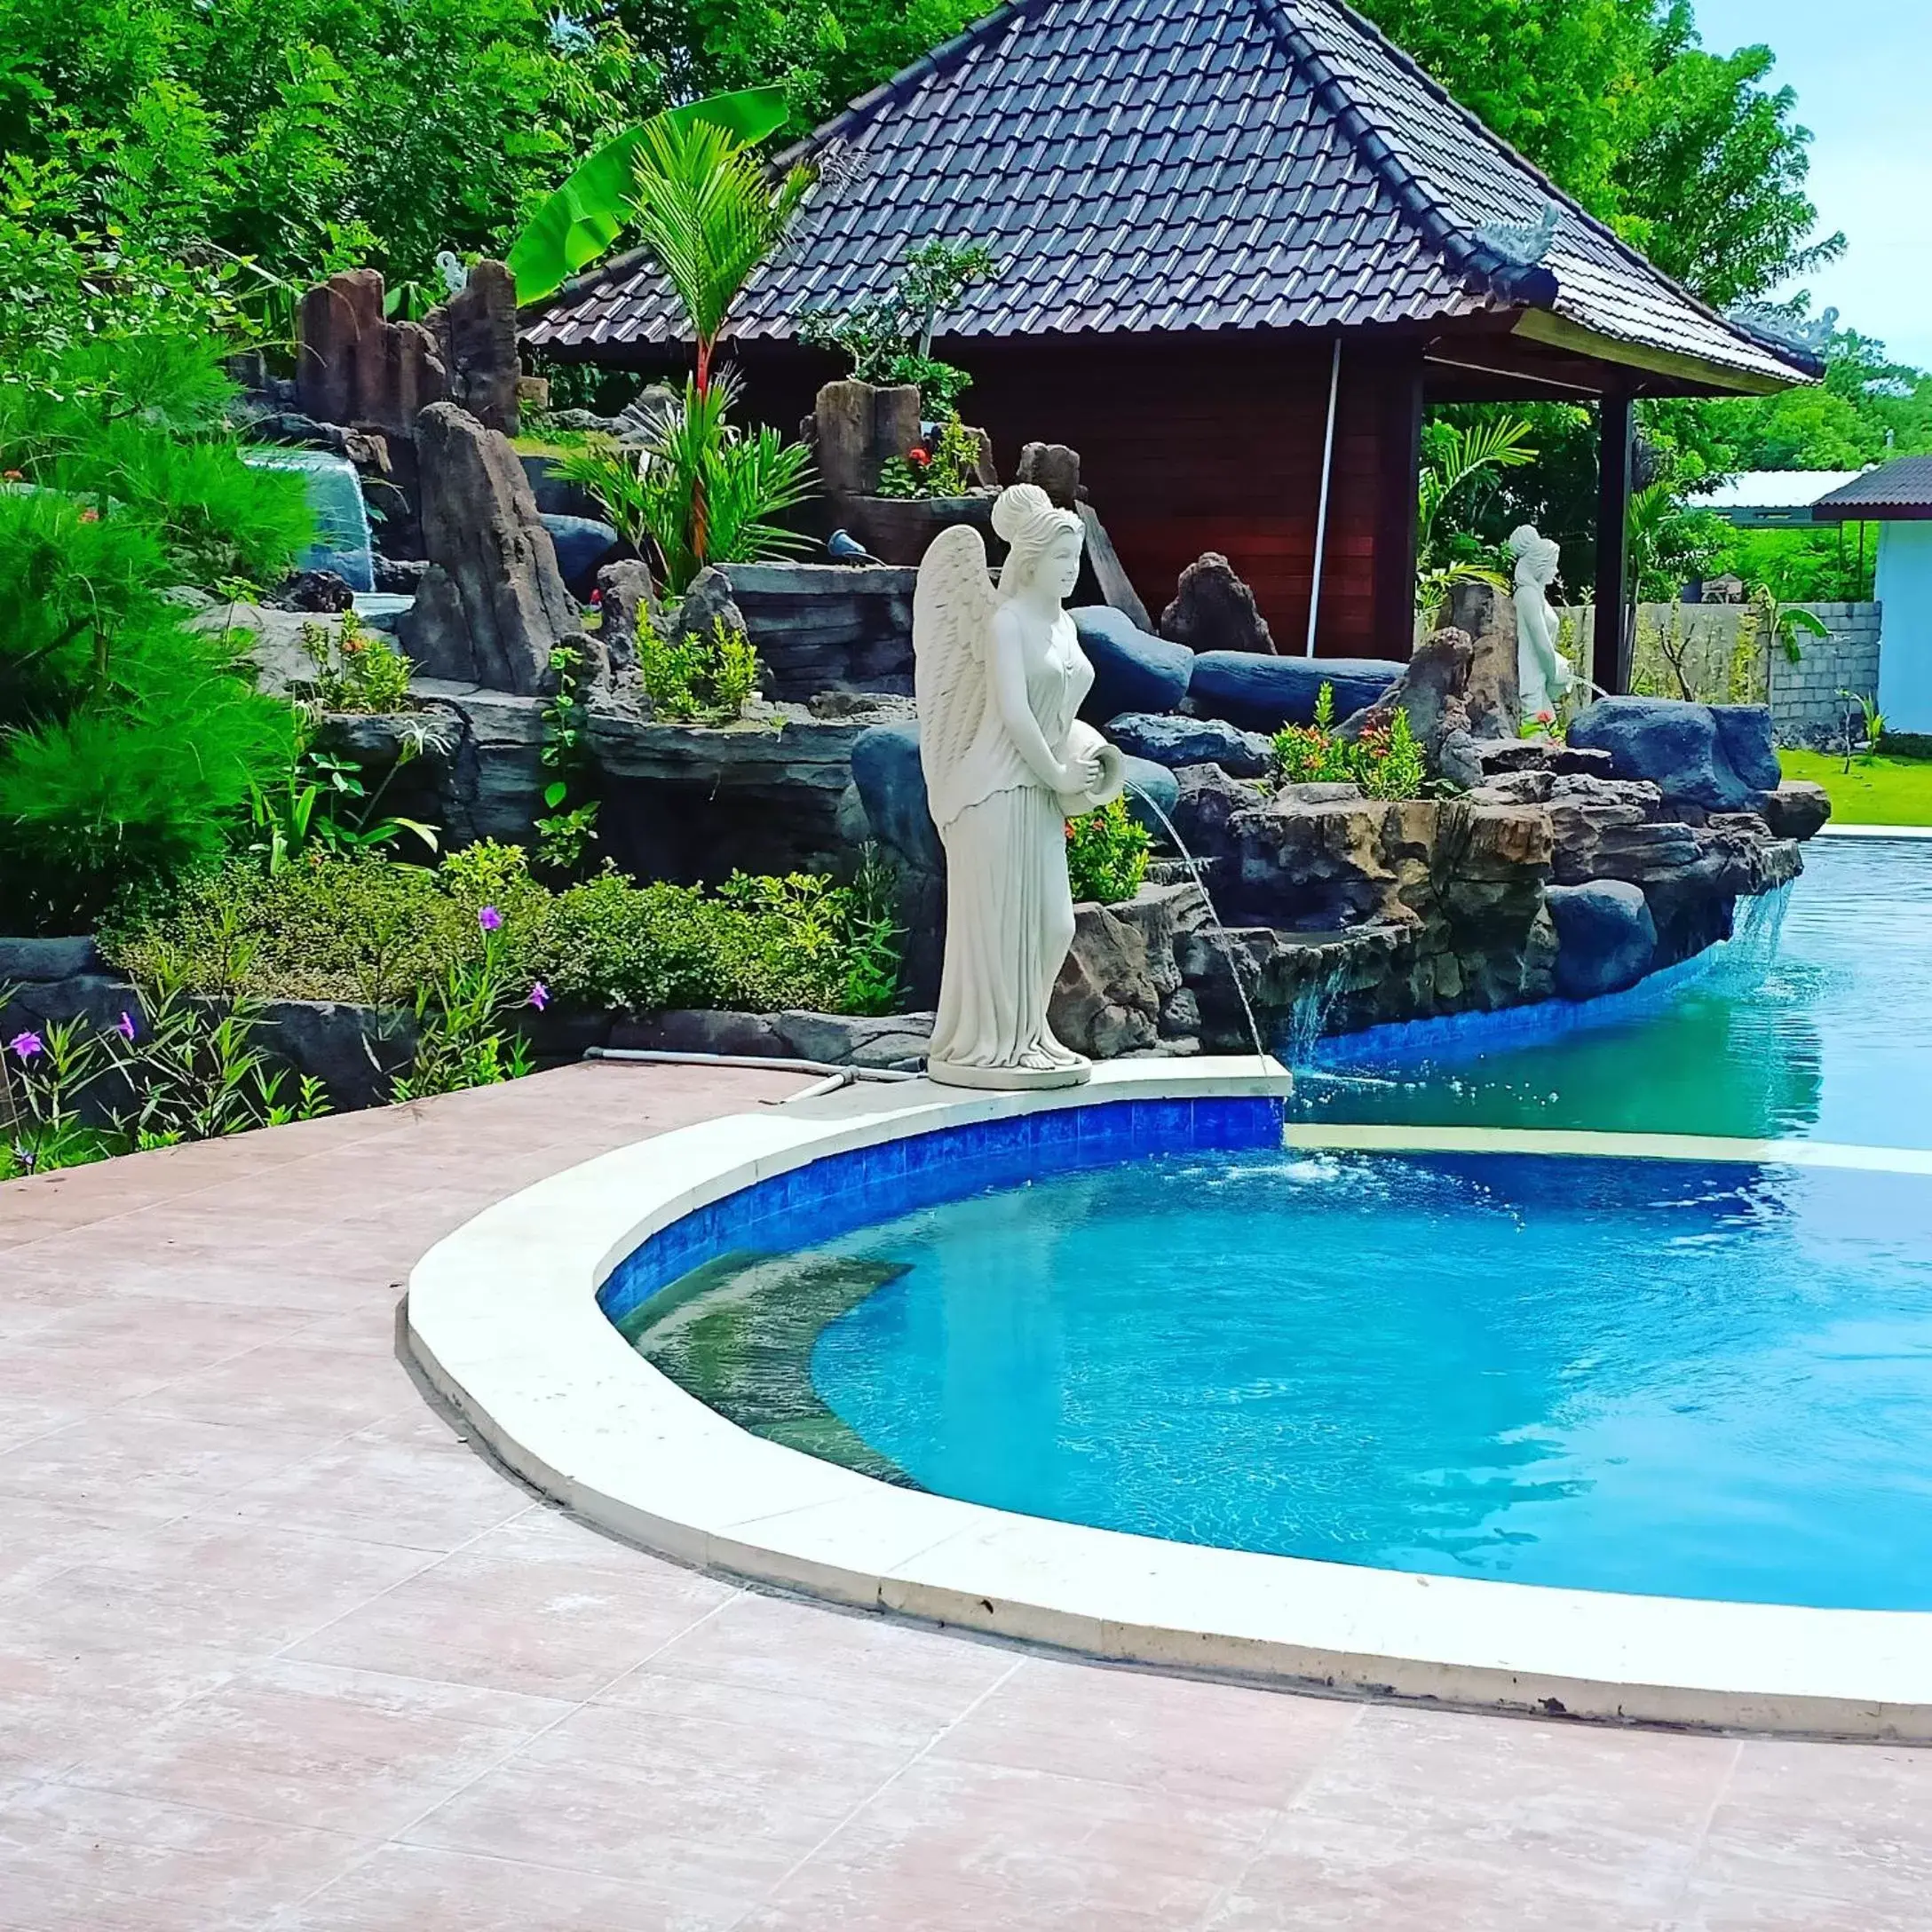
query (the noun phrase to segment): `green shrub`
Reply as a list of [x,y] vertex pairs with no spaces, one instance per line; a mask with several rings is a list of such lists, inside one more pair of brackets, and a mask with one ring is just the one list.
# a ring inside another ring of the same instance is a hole
[[1326,682],[1319,688],[1313,724],[1285,726],[1271,740],[1276,775],[1281,783],[1344,782],[1356,784],[1366,797],[1387,801],[1421,796],[1428,776],[1426,764],[1405,709],[1396,709],[1386,724],[1369,724],[1354,741],[1337,736],[1334,730],[1334,687]]
[[365,627],[352,610],[344,612],[337,632],[320,622],[302,626],[302,648],[315,667],[313,701],[321,710],[337,714],[386,715],[411,709],[409,662],[381,631]]
[[1133,898],[1144,880],[1152,842],[1148,830],[1132,817],[1123,799],[1117,799],[1107,805],[1068,822],[1065,835],[1070,888],[1076,902],[1088,901],[1112,904]]
[[[489,962],[519,1002],[538,983],[550,998],[596,1010],[674,1006],[888,1011],[897,991],[899,935],[891,920],[891,879],[874,865],[851,887],[811,875],[732,878],[717,891],[661,883],[640,886],[612,869],[556,894],[530,875],[521,850],[484,842],[451,854],[432,870],[368,856],[313,854],[272,875],[239,862],[193,877],[159,899],[128,904],[100,934],[107,958],[138,979],[171,970],[194,992],[403,1004],[450,989],[450,973]],[[485,907],[502,915],[501,929],[486,936],[478,923]],[[467,1012],[472,988],[455,987],[450,1003]]]
[[714,617],[710,631],[670,637],[649,624],[640,628],[637,641],[639,678],[655,716],[667,719],[717,724],[739,719],[757,687],[761,666],[755,648],[742,632],[729,629],[722,614]]

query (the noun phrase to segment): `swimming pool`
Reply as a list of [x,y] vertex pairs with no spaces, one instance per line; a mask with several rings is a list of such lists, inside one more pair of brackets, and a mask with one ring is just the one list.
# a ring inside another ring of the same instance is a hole
[[1783,899],[1741,910],[1740,938],[1653,984],[1581,1008],[1545,1007],[1436,1025],[1387,1028],[1318,1042],[1298,1068],[1300,1109],[1315,1120],[1686,1133],[1752,1138],[1801,1137],[1880,1146],[1932,1147],[1932,841],[1826,837],[1806,847],[1805,871]]
[[1158,1157],[944,1203],[821,1246],[812,1258],[868,1269],[875,1286],[820,1331],[809,1370],[823,1404],[866,1449],[938,1493],[1027,1514],[1240,1549],[1568,1588],[1840,1607],[1932,1609],[1932,1188],[1922,1176],[1785,1168],[1523,1157],[1307,1157],[1257,1152]]

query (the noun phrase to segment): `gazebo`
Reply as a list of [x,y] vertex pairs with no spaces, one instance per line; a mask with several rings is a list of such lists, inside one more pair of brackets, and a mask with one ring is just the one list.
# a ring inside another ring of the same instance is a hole
[[[1819,373],[1804,351],[1713,313],[1558,191],[1358,16],[1334,0],[1016,0],[861,98],[783,159],[816,159],[823,171],[793,239],[746,287],[728,329],[757,416],[796,424],[835,363],[796,337],[803,310],[844,307],[890,287],[909,247],[936,238],[987,243],[999,267],[941,322],[934,350],[972,373],[968,416],[988,430],[1004,470],[1026,439],[1070,443],[1123,566],[1157,610],[1183,566],[1208,549],[1223,550],[1251,584],[1284,649],[1405,659],[1412,647],[1420,435],[1428,402],[1565,399],[1599,407],[1602,445],[1593,676],[1620,690],[1628,672],[1626,527],[1636,398],[1770,392]],[[558,359],[658,370],[686,353],[681,313],[647,260],[632,254],[577,281],[526,319],[523,340]]]
[[1893,734],[1932,738],[1932,457],[1901,457],[1864,473],[1812,505],[1817,522],[1876,522],[1880,527],[1874,593],[1882,612],[1878,701]]

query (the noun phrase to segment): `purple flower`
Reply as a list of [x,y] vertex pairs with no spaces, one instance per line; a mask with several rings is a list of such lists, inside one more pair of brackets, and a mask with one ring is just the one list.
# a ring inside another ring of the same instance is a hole
[[137,1038],[137,1025],[131,1013],[124,1010],[114,1029],[127,1041],[131,1043]]
[[526,1003],[541,1013],[550,1002],[551,996],[546,986],[541,980],[533,984]]
[[44,1042],[41,1035],[32,1031],[22,1031],[7,1042],[9,1049],[23,1062],[33,1059],[44,1052]]
[[486,933],[495,932],[500,929],[503,923],[503,915],[495,907],[486,905],[479,911],[477,916],[479,928]]

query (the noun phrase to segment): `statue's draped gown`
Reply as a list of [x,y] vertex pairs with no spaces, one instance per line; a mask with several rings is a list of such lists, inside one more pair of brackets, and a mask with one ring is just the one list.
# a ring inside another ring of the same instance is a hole
[[[1065,859],[1065,802],[1044,785],[1021,756],[999,714],[988,680],[986,711],[968,752],[932,804],[946,856],[948,912],[940,1000],[930,1054],[931,1061],[965,1066],[1013,1066],[1030,1052],[1057,1066],[1078,1061],[1051,1033],[1046,1015],[1052,988],[1074,936],[1074,920]],[[1049,748],[1064,762],[1077,712],[1095,678],[1069,617],[1060,614],[1043,641],[1037,623],[1021,617],[1027,699]]]

